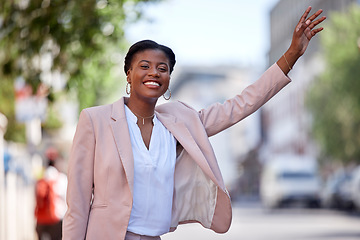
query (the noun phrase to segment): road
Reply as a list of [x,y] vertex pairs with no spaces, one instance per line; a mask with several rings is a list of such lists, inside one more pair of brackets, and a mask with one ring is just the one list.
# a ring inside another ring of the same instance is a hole
[[236,204],[233,208],[233,219],[232,224],[228,232],[224,234],[217,234],[207,229],[205,229],[199,224],[188,224],[179,226],[175,232],[162,236],[162,240],[234,240],[360,240],[360,214],[350,214],[342,212],[323,209],[289,208],[270,210],[262,209],[260,203],[243,204]]

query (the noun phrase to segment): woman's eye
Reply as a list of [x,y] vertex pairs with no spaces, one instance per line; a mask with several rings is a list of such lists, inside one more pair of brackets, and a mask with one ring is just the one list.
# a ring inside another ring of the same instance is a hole
[[158,71],[166,72],[167,70],[167,68],[162,67],[158,68],[160,70]]
[[146,65],[145,65],[141,65],[141,68],[145,68],[146,69],[150,67]]

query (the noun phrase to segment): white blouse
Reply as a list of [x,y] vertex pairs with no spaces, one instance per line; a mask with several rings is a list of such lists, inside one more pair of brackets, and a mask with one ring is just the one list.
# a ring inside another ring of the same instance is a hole
[[149,149],[145,145],[139,128],[137,124],[137,118],[125,104],[125,110],[130,136],[134,160],[134,177],[133,204],[128,227],[128,231],[141,235],[156,236],[169,232],[171,221],[174,181],[174,172],[176,160],[176,141],[172,134],[168,131],[158,119],[154,115],[153,122],[153,126]]

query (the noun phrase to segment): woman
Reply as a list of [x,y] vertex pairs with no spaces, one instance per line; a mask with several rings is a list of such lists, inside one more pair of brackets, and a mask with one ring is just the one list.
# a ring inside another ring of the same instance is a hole
[[68,172],[68,191],[67,196],[68,210],[64,219],[63,235],[66,240],[79,239],[160,239],[160,235],[174,230],[180,223],[198,222],[216,232],[223,233],[227,231],[231,222],[231,206],[229,194],[225,188],[217,162],[208,138],[213,135],[231,126],[255,111],[291,81],[287,75],[299,57],[303,55],[312,37],[323,29],[315,27],[326,18],[315,19],[322,13],[321,9],[308,18],[310,7],[304,13],[294,31],[291,46],[279,60],[265,72],[261,78],[238,95],[222,104],[215,104],[198,112],[182,102],[174,102],[156,106],[158,98],[162,96],[168,98],[171,93],[167,93],[171,74],[175,64],[175,56],[171,49],[148,40],[138,42],[131,47],[125,59],[124,69],[127,76],[127,90],[130,94],[129,98],[125,97],[112,104],[85,109],[81,112],[70,156]]

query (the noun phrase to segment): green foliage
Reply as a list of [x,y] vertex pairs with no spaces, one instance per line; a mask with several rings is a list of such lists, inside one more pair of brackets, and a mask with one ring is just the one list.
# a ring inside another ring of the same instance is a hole
[[[14,82],[17,77],[21,76],[32,88],[35,94],[40,86],[46,86],[48,90],[47,97],[51,104],[56,100],[54,92],[59,90],[58,86],[65,82],[63,89],[69,92],[76,92],[81,108],[99,104],[116,90],[116,83],[120,83],[118,77],[114,72],[114,67],[119,67],[113,56],[123,52],[127,44],[124,38],[124,24],[130,21],[136,21],[141,15],[141,10],[146,3],[159,1],[157,0],[86,0],[82,1],[68,0],[18,0],[14,1],[0,1],[0,79],[1,83],[0,94],[0,110],[10,119],[6,139],[19,140],[18,133],[19,128],[15,120],[14,111]],[[48,122],[45,126],[57,126]],[[53,77],[55,72],[60,77]]]
[[313,126],[313,132],[321,147],[324,155],[345,163],[355,161],[360,163],[360,7],[357,5],[352,5],[346,13],[333,13],[329,19],[330,21],[321,36],[321,40],[324,48],[325,65],[325,70],[314,83],[308,96],[307,103],[314,117]]

